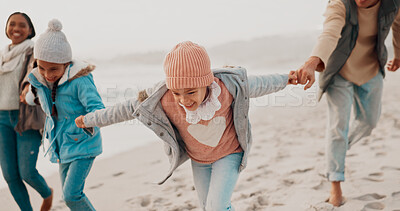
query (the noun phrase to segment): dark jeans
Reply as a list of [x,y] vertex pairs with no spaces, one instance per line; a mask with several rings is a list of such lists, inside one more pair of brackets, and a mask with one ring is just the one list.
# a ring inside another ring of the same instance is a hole
[[38,172],[36,168],[36,164],[40,145],[41,145],[41,136],[39,132],[34,130],[29,130],[20,134],[13,129],[17,125],[19,110],[12,110],[10,111],[0,111],[0,162],[3,176],[8,185],[9,188],[14,199],[22,211],[28,210],[32,210],[29,197],[24,181],[37,191],[44,199],[51,195],[51,191],[45,180]]

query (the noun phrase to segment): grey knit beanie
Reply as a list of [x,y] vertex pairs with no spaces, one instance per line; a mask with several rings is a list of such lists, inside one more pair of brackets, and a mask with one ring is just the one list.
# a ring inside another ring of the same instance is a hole
[[63,64],[72,61],[72,52],[71,47],[65,35],[61,30],[62,29],[62,25],[60,21],[56,19],[52,19],[54,20],[49,21],[48,26],[49,28],[43,33],[39,37],[34,46],[34,58],[40,60],[52,63]]

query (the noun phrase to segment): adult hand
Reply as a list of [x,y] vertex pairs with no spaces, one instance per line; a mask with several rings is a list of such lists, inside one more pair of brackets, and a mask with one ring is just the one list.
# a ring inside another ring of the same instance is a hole
[[20,102],[25,103],[23,104],[28,104],[26,101],[26,94],[27,94],[29,90],[29,86],[27,83],[23,89],[19,97],[20,98]]
[[312,86],[314,84],[315,80],[315,71],[318,65],[321,61],[320,58],[316,57],[310,57],[305,63],[304,65],[300,67],[297,71],[298,83],[303,84],[303,85],[306,84],[306,87],[305,85],[304,90],[306,90]]
[[77,127],[82,128],[86,128],[85,124],[84,123],[84,116],[82,115],[80,116],[75,119],[75,124],[76,122]]
[[293,85],[297,85],[298,84],[297,79],[297,72],[295,71],[290,71],[290,73],[288,75],[288,83],[286,84],[290,85],[289,84]]
[[388,66],[386,66],[389,71],[395,72],[400,66],[400,59],[392,59],[394,60],[390,60],[387,65]]

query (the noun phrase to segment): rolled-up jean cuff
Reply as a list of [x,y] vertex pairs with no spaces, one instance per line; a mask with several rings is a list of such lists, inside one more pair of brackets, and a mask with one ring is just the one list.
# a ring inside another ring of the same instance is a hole
[[335,182],[333,181],[337,181],[344,182],[345,180],[344,173],[333,172],[329,172],[328,171],[327,176],[328,181]]

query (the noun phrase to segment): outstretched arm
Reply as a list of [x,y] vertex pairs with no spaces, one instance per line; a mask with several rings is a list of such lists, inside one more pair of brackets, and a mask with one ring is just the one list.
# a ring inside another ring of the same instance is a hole
[[97,126],[98,127],[102,127],[117,123],[134,119],[133,112],[134,114],[134,108],[133,106],[136,100],[136,98],[129,100],[106,108],[89,113],[84,116],[79,116],[81,117],[76,118],[75,122],[79,128],[84,128]]
[[298,73],[298,83],[302,84],[306,84],[304,88],[305,90],[311,87],[315,81],[315,70],[320,72],[324,70],[329,58],[336,47],[338,42],[341,37],[341,32],[344,25],[345,25],[346,11],[345,7],[342,1],[330,1],[327,6],[325,13],[324,12],[325,20],[323,26],[323,30],[319,37],[317,42],[312,51],[311,56],[297,71]]
[[123,102],[111,107],[105,108],[103,104],[100,96],[92,80],[90,80],[90,77],[84,77],[74,80],[81,80],[81,83],[79,85],[78,95],[80,101],[85,108],[87,113],[85,116],[78,117],[75,121],[78,127],[83,128],[87,128],[96,126],[101,127],[132,119],[133,108],[131,105],[132,102],[130,101]]
[[258,97],[279,91],[285,88],[288,83],[289,83],[289,79],[288,74],[272,74],[270,75],[266,75],[250,76],[248,77],[249,89],[249,94],[250,98],[253,98]]

